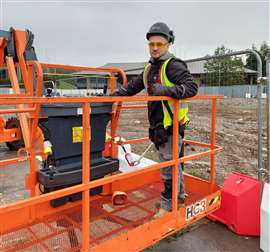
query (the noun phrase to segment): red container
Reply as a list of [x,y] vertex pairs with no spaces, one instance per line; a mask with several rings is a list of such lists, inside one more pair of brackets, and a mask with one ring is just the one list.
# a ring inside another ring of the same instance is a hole
[[240,235],[253,236],[260,236],[260,184],[258,180],[242,174],[236,172],[232,172],[225,181],[222,187],[221,192],[221,208],[207,216],[211,221],[219,221],[227,225],[229,229],[236,233]]

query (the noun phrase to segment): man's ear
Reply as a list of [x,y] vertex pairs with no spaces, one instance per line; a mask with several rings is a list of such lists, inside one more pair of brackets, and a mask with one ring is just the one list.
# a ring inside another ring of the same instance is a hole
[[170,36],[170,43],[173,44],[175,39],[174,32],[172,30],[169,32]]

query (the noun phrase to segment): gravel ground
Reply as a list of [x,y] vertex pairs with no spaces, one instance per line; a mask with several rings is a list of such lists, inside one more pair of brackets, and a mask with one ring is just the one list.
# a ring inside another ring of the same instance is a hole
[[[218,184],[222,184],[224,180],[231,171],[239,171],[250,176],[257,177],[258,142],[257,111],[257,101],[254,99],[228,99],[218,100],[217,107],[216,144],[223,147],[223,151],[217,155],[216,162],[216,178]],[[186,131],[186,139],[210,143],[211,111],[211,101],[193,101],[190,105],[190,117],[191,121]],[[136,137],[142,137],[147,136],[148,132],[147,109],[139,110],[127,110],[122,112],[119,130],[118,134],[128,139]],[[197,160],[186,163],[186,171],[193,174],[207,179],[209,175],[209,157]],[[264,108],[263,115],[263,158],[266,162],[266,123],[265,100],[263,103]],[[134,152],[141,154],[149,142],[137,144],[132,147]],[[186,146],[186,155],[195,153],[207,149],[191,146]],[[155,160],[159,160],[154,150],[151,150],[146,156]]]

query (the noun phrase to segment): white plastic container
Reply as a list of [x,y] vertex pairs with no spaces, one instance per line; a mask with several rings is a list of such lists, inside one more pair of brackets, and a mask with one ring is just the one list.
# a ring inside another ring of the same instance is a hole
[[250,93],[246,93],[245,96],[245,98],[251,98],[251,94]]
[[260,246],[261,250],[262,250],[265,252],[270,252],[270,184],[265,183],[264,187],[262,200],[261,205],[261,211],[260,209],[261,215],[261,219]]

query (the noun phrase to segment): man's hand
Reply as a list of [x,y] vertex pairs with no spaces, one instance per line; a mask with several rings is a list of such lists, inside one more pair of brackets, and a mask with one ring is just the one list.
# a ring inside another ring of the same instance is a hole
[[120,87],[119,89],[108,95],[111,96],[125,96],[126,94],[126,89],[124,87]]
[[120,91],[116,91],[108,95],[111,96],[120,96],[122,95],[118,92]]
[[154,143],[157,149],[159,149],[159,147],[162,147],[168,140],[167,133],[162,123],[158,124],[155,128],[154,133]]
[[147,90],[149,95],[156,96],[169,96],[169,88],[161,84],[156,83],[154,84],[149,84]]

